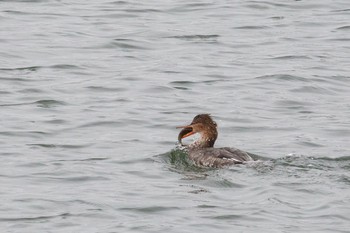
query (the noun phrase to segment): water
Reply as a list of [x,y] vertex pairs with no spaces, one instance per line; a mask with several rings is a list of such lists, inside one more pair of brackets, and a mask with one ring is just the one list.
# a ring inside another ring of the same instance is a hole
[[[350,196],[350,150],[349,146],[350,120],[350,6],[348,0],[274,1],[94,1],[19,0],[15,1],[0,1],[0,109],[1,113],[0,136],[0,200],[0,232],[253,232],[349,232]],[[174,148],[179,130],[175,126],[187,124],[198,113],[211,113],[219,125],[219,138],[215,146],[234,146],[257,155],[258,162],[217,170],[197,168],[188,164],[185,156]]]

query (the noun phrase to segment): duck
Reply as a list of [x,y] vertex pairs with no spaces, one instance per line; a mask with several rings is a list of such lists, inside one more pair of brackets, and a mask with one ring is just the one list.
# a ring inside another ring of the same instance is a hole
[[[184,146],[190,160],[192,160],[196,166],[204,167],[219,168],[225,167],[237,164],[241,164],[245,163],[249,161],[253,161],[253,158],[246,152],[237,148],[231,147],[214,148],[215,142],[218,136],[217,124],[216,123],[209,114],[199,114],[194,117],[192,121],[189,125],[182,126],[176,127],[182,129],[179,133],[178,137],[178,141],[180,145]],[[199,138],[189,145],[184,145],[181,140],[195,134],[199,134]]]

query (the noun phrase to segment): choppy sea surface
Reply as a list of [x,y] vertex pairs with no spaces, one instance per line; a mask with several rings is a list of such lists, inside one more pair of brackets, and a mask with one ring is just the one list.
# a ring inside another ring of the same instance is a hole
[[[273,0],[257,1],[217,0],[144,1],[128,0],[121,1],[19,0],[1,0],[0,6],[0,232],[12,232],[199,232],[350,232],[350,4],[348,0]],[[220,128],[216,146],[233,146],[255,154],[256,162],[223,169],[196,168],[187,161],[186,154],[176,149],[178,125],[188,124],[198,113],[211,113]]]

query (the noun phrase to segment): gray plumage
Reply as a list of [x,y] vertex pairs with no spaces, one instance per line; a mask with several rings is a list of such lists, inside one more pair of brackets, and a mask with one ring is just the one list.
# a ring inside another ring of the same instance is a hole
[[247,161],[252,161],[253,159],[245,152],[235,148],[225,147],[223,148],[197,148],[189,149],[189,157],[197,166],[214,167],[216,168],[228,166],[236,164],[241,164]]

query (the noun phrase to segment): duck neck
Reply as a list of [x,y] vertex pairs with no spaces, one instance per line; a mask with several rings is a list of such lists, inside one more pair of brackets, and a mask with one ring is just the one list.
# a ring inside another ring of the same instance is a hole
[[189,146],[190,150],[191,149],[208,148],[213,147],[217,137],[217,132],[215,128],[214,130],[206,132],[207,133],[202,133],[200,134],[200,138],[191,144]]

